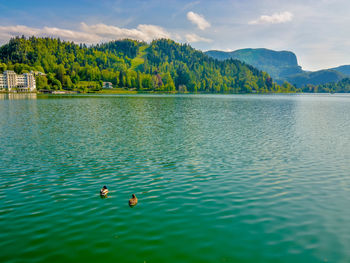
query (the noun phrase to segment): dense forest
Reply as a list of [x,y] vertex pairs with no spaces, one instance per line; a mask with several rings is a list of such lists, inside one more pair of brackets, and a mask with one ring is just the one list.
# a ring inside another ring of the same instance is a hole
[[293,82],[288,81],[287,77],[290,75],[298,74],[303,72],[301,68],[298,64],[296,55],[292,52],[288,51],[278,51],[261,48],[252,49],[251,47],[246,49],[241,49],[230,52],[221,51],[213,50],[205,52],[208,56],[221,60],[230,59],[228,58],[236,59],[242,61],[259,69],[266,72],[278,83],[283,83],[285,80],[291,83],[296,84]]
[[350,65],[345,65],[334,68],[325,69],[316,71],[304,71],[298,64],[296,55],[292,52],[288,51],[278,51],[260,48],[256,49],[242,49],[231,52],[228,52],[213,50],[205,52],[208,56],[222,60],[232,58],[237,59],[268,73],[277,83],[282,83],[286,81],[301,89],[304,92],[350,92],[347,82],[349,82],[343,78],[350,78]]
[[350,93],[350,78],[345,78],[337,82],[333,82],[319,85],[312,85],[310,84],[304,87],[303,86],[303,91],[306,92],[325,93]]
[[37,89],[56,90],[75,90],[81,92],[88,92],[102,89],[102,82],[111,82],[113,87],[143,91],[207,93],[258,93],[281,92],[294,92],[301,91],[286,82],[281,85],[277,85],[268,74],[237,60],[232,59],[221,61],[209,57],[202,52],[194,49],[187,44],[180,44],[168,39],[155,40],[150,43],[141,42],[127,39],[89,46],[63,41],[51,38],[21,37],[12,38],[7,44],[0,47],[0,72],[7,70],[13,70],[19,74],[32,71],[45,73],[45,75],[36,74]]

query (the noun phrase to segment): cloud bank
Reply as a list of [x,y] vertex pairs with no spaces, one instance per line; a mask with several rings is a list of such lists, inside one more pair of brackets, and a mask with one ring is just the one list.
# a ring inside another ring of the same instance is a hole
[[93,25],[88,25],[84,23],[81,23],[81,27],[83,31],[91,35],[96,35],[102,40],[108,40],[129,38],[131,39],[140,40],[148,42],[154,39],[165,38],[171,38],[171,34],[163,28],[159,26],[153,25],[140,24],[134,29],[120,28],[116,26],[112,26],[103,24],[102,23]]
[[15,36],[23,35],[29,37],[29,36],[44,37],[58,37],[68,41],[73,41],[79,43],[95,44],[103,41],[107,41],[127,38],[149,42],[154,39],[165,38],[170,38],[173,36],[163,28],[159,26],[142,24],[138,25],[137,28],[130,29],[102,24],[88,25],[85,23],[80,23],[80,30],[72,30],[53,27],[34,28],[22,25],[10,26],[0,26],[0,39],[3,43]]
[[286,11],[286,12],[275,13],[269,16],[270,15],[264,15],[260,16],[260,18],[256,20],[251,21],[248,23],[252,25],[257,24],[274,24],[285,23],[291,21],[293,18],[293,14],[290,12]]
[[207,38],[201,37],[193,33],[189,34],[187,34],[185,35],[186,39],[186,41],[191,43],[198,42],[211,42],[212,40]]
[[100,38],[99,36],[94,35],[84,32],[58,28],[54,27],[48,27],[38,28],[30,27],[22,25],[18,25],[14,26],[0,26],[0,38],[1,42],[7,42],[10,38],[23,35],[29,37],[29,36],[46,37],[58,37],[68,41],[73,41],[79,43],[86,43],[90,44],[99,42]]
[[201,30],[205,30],[207,28],[211,26],[209,22],[201,15],[198,14],[191,11],[187,13],[187,19],[193,23],[195,25]]
[[76,43],[80,43],[93,44],[126,38],[148,42],[149,42],[155,39],[166,38],[174,39],[178,41],[183,39],[188,42],[211,42],[211,39],[204,38],[192,33],[185,34],[183,38],[178,33],[170,33],[162,27],[154,25],[141,24],[134,28],[129,29],[100,23],[91,25],[81,22],[79,30],[73,30],[54,27],[48,27],[38,28],[21,25],[9,26],[0,26],[0,43],[6,43],[10,38],[23,35],[27,37],[33,36],[40,37],[49,37],[60,38],[67,41],[72,41]]

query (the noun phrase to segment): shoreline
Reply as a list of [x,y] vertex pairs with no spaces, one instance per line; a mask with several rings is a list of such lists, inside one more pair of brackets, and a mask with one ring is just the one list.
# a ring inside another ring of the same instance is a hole
[[97,91],[83,92],[72,91],[64,90],[42,91],[24,92],[18,92],[0,91],[0,94],[26,94],[49,95],[86,95],[90,94],[113,95],[117,94],[124,95],[148,94],[162,94],[171,95],[186,94],[197,95],[195,94],[202,95],[208,94],[225,95],[255,95],[288,94],[332,94],[330,95],[337,94],[348,94],[346,93],[342,93],[322,92],[318,93],[310,92],[294,92],[280,93],[276,92],[262,93],[213,93],[199,92],[195,93],[187,92],[176,92],[154,91],[144,91],[128,90],[120,88],[116,89],[106,89]]

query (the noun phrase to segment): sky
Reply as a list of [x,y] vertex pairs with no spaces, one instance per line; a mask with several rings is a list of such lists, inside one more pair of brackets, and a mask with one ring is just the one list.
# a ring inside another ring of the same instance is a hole
[[210,50],[216,50],[231,51],[243,48],[266,48],[276,50],[288,50],[294,52],[297,56],[299,65],[305,70],[316,70],[330,68],[350,63],[350,0],[344,0],[196,0],[190,1],[178,0],[168,1],[162,0],[65,0],[56,1],[46,0],[0,0],[0,44],[4,44],[12,37],[18,35],[59,37],[64,40],[82,43],[93,44],[126,38],[136,39],[148,42],[158,38],[170,38],[178,42],[187,43],[195,48],[203,51]]

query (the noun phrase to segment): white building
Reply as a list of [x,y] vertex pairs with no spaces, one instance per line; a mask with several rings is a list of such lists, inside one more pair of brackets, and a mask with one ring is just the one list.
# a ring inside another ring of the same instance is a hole
[[113,84],[110,82],[103,82],[103,87],[101,88],[106,89],[112,89],[113,88]]
[[36,89],[36,85],[34,75],[31,73],[25,73],[21,75],[17,75],[14,71],[7,70],[9,71],[4,71],[0,76],[0,90],[13,91],[24,92],[28,92],[33,91]]

